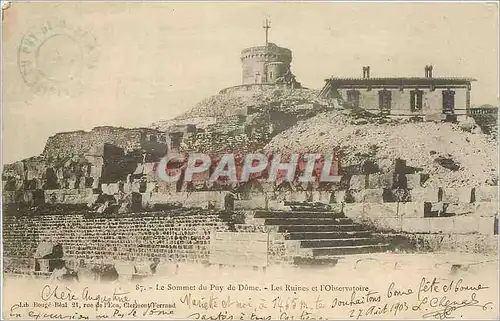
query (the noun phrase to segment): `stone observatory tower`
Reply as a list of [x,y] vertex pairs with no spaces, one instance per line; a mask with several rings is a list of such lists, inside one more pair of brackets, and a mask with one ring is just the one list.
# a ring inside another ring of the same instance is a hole
[[277,83],[292,84],[296,83],[290,69],[290,65],[292,60],[292,53],[289,49],[280,47],[273,43],[269,42],[269,34],[270,22],[267,18],[263,27],[266,33],[266,41],[264,46],[257,46],[244,49],[241,53],[242,69],[243,69],[242,82],[244,85],[249,84],[273,84]]

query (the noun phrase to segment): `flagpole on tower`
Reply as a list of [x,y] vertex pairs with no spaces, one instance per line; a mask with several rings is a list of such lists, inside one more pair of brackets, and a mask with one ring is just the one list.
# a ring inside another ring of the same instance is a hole
[[265,18],[267,19],[265,20],[263,28],[265,29],[265,34],[266,36],[265,43],[267,47],[269,40],[269,30],[271,27],[270,23],[271,23],[270,19],[269,18]]

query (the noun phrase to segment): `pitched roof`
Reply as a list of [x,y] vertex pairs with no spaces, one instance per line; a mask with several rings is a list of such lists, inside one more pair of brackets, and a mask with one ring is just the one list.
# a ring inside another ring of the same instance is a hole
[[437,85],[466,85],[472,82],[477,80],[473,78],[459,77],[389,77],[369,78],[365,78],[335,77],[331,77],[324,80],[327,82],[333,82],[345,85],[428,85],[432,84]]

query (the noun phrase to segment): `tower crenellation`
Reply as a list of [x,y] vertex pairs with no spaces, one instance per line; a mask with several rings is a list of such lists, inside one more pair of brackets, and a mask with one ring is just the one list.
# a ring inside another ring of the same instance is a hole
[[278,83],[296,85],[295,78],[291,72],[292,52],[290,49],[281,47],[269,41],[269,32],[270,24],[267,18],[264,27],[266,31],[266,40],[265,45],[246,48],[241,52],[242,72],[242,84],[246,85],[251,84],[273,84]]

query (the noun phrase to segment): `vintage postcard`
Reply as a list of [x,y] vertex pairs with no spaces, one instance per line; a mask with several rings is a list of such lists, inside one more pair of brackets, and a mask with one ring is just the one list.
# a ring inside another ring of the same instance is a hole
[[2,318],[8,320],[148,319],[177,320],[250,320],[499,319],[498,152],[499,2],[30,2],[2,1]]

